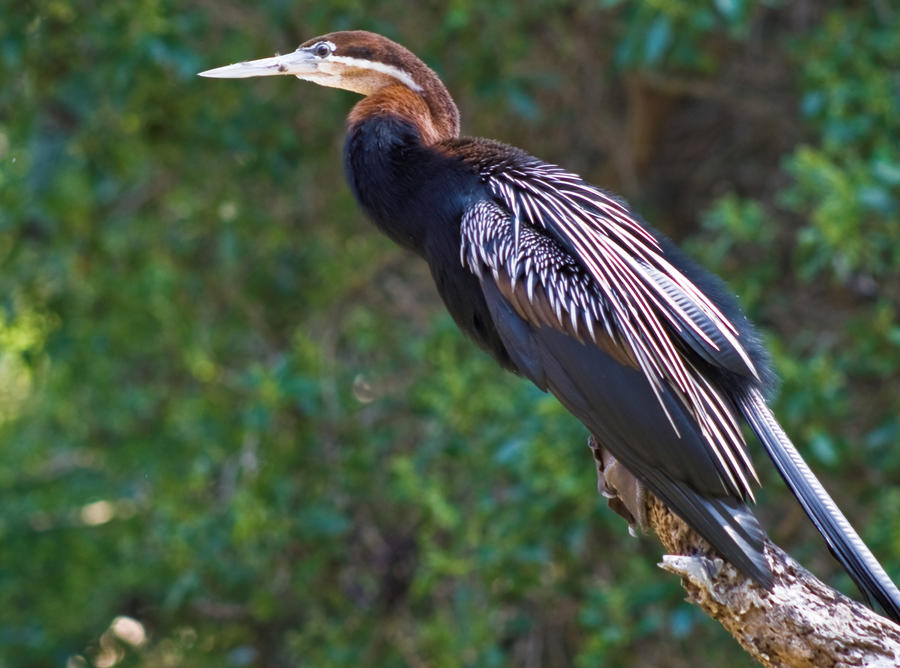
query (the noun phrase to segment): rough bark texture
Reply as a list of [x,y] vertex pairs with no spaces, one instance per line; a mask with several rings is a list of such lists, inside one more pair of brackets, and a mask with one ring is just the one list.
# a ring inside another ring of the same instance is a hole
[[610,499],[610,506],[632,525],[636,523],[655,532],[669,553],[663,556],[661,568],[680,576],[690,602],[700,607],[726,629],[752,657],[765,666],[800,668],[839,668],[862,666],[885,668],[900,666],[900,626],[825,585],[774,544],[768,542],[766,556],[775,575],[775,584],[769,591],[742,575],[715,553],[712,547],[650,493],[637,491],[638,483],[591,437],[589,444],[597,461],[600,491]]

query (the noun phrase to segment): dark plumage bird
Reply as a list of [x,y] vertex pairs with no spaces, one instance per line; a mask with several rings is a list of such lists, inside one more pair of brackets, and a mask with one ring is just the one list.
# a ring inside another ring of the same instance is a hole
[[505,367],[553,393],[627,469],[743,573],[766,587],[774,580],[763,551],[765,534],[747,505],[756,476],[739,424],[746,420],[832,551],[864,592],[900,622],[900,593],[813,475],[768,408],[762,390],[769,373],[766,354],[754,330],[719,280],[692,264],[658,232],[638,219],[625,203],[568,172],[494,140],[459,137],[459,115],[453,100],[435,73],[406,48],[369,31],[336,32],[309,40],[290,54],[208,70],[202,76],[230,78],[287,75],[365,95],[349,114],[345,154],[347,181],[363,209],[383,232],[427,261],[441,297],[460,328]]

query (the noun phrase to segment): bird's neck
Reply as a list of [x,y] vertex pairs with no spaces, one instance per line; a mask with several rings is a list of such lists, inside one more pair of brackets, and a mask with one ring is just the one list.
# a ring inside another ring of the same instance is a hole
[[414,204],[427,194],[431,159],[426,142],[432,136],[430,127],[410,118],[406,115],[380,109],[355,118],[351,116],[345,147],[345,165],[348,182],[358,202],[377,226],[399,244],[420,252],[430,225],[423,224],[423,210]]
[[445,140],[456,138],[459,134],[459,117],[458,110],[441,82],[436,79],[417,93],[401,84],[386,87],[373,94],[366,97],[355,105],[348,118],[349,129],[352,131],[356,125],[370,119],[386,116],[402,119],[412,124],[418,131],[422,144],[429,145]]
[[348,118],[348,130],[345,154],[348,181],[359,203],[380,228],[401,245],[420,251],[429,230],[422,223],[422,217],[411,209],[411,202],[419,200],[426,184],[427,165],[430,161],[427,148],[444,138],[451,129],[446,123],[437,123],[424,97],[400,84],[386,87],[366,97],[355,105]]
[[422,98],[410,92],[395,91],[389,95],[371,95],[355,106],[350,118],[345,150],[346,175],[351,189],[362,207],[377,226],[395,241],[421,254],[427,254],[431,245],[459,232],[460,217],[467,202],[483,196],[483,187],[476,172],[445,150],[444,138],[448,135],[450,126],[437,122],[429,114]]

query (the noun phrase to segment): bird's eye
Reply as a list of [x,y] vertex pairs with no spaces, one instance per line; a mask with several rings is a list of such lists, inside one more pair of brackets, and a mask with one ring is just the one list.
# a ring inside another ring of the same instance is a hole
[[316,57],[320,58],[324,58],[331,54],[332,51],[330,46],[325,42],[320,42],[313,47],[313,52]]

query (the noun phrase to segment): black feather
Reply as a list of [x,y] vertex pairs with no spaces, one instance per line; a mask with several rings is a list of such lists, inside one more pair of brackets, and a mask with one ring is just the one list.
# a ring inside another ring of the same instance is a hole
[[893,582],[844,516],[775,419],[759,391],[750,390],[740,401],[741,410],[787,484],[825,540],[829,548],[864,593],[881,607],[890,618],[900,621],[900,591]]

